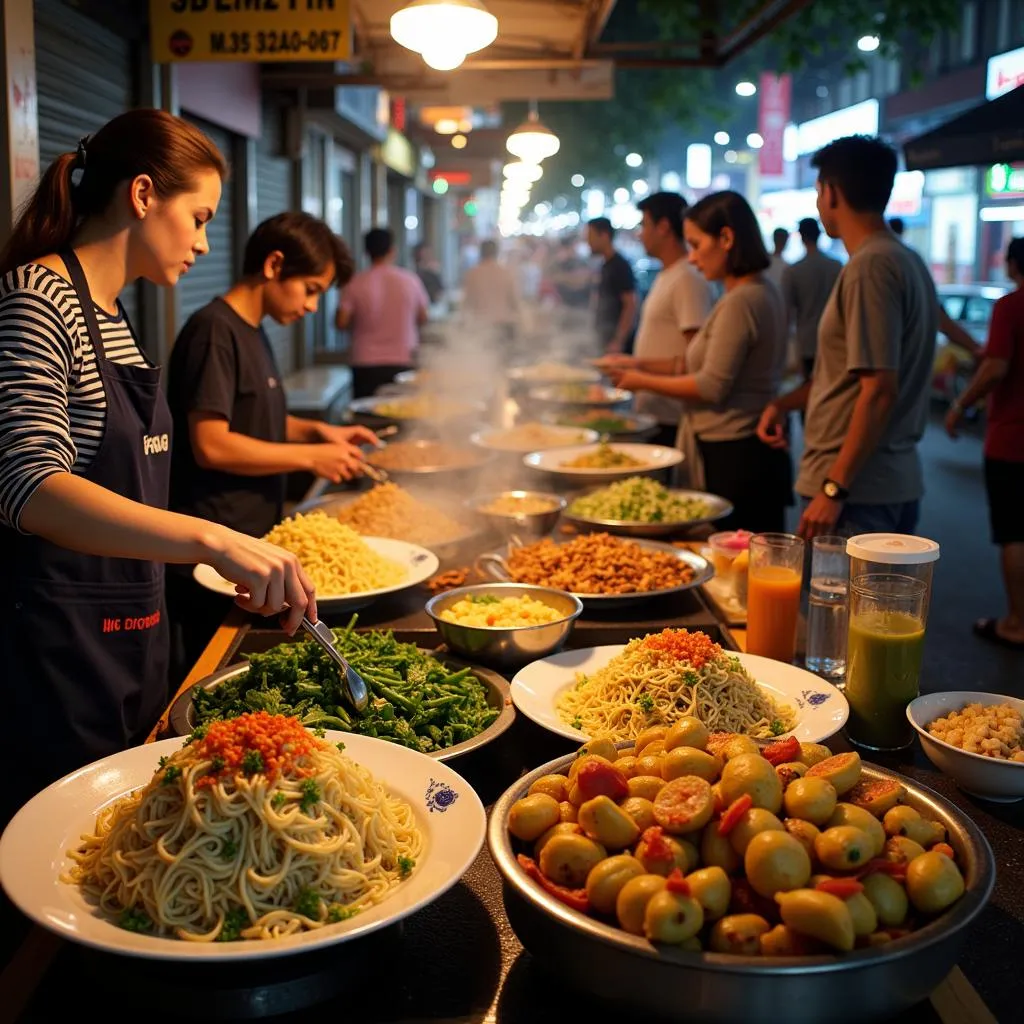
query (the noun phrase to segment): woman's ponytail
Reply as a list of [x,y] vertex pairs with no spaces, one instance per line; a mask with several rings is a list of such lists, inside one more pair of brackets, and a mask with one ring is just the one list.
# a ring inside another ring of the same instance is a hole
[[49,165],[32,197],[24,207],[0,257],[0,274],[5,274],[16,268],[62,248],[70,242],[78,219],[74,206],[73,195],[72,173],[76,166],[77,154],[72,151],[62,154]]

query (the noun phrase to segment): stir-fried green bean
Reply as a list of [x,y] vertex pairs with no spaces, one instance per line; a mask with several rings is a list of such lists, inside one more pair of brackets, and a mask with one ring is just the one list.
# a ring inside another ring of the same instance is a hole
[[428,753],[440,750],[477,735],[497,718],[499,711],[487,704],[487,689],[466,667],[456,671],[411,644],[398,642],[391,631],[355,632],[356,615],[345,628],[334,629],[338,649],[365,680],[371,695],[368,707],[360,713],[345,703],[337,666],[312,639],[282,644],[266,652],[249,656],[249,670],[208,690],[196,686],[192,696],[197,725],[258,710],[298,717],[306,727],[343,730],[381,738]]

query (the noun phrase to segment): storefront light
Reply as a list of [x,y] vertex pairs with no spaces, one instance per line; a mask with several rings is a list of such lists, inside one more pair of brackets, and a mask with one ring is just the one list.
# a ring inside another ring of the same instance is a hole
[[643,179],[638,179],[632,182],[632,190],[635,195],[644,196],[649,192],[649,184]]
[[1024,222],[1024,204],[1013,204],[1015,205],[982,207],[979,213],[980,219],[985,222]]
[[727,150],[723,156],[725,162],[732,164],[737,162],[738,154],[733,150]]
[[447,135],[455,135],[459,130],[459,123],[455,119],[449,118],[441,118],[435,123],[434,128],[438,134]]
[[540,121],[536,109],[531,109],[527,120],[515,129],[506,142],[507,151],[527,163],[539,164],[543,160],[557,153],[560,147],[560,139]]
[[736,84],[735,89],[736,94],[742,97],[751,97],[755,95],[757,91],[756,85],[750,81],[742,81]]
[[498,21],[480,0],[413,0],[390,17],[390,33],[397,43],[421,55],[427,65],[437,70],[453,70],[462,64],[466,56],[491,44],[497,36]]
[[857,48],[863,52],[874,52],[879,48],[880,40],[878,36],[870,35],[865,35],[860,38],[857,43]]
[[465,135],[457,134],[452,137],[451,142],[452,147],[458,150],[466,148],[468,141]]
[[449,190],[449,182],[443,178],[436,178],[432,184],[432,189],[435,194],[440,195],[446,194]]
[[631,168],[636,168],[641,166],[643,162],[643,158],[639,153],[631,152],[625,158],[626,165]]
[[728,132],[724,131],[717,131],[714,136],[714,142],[719,145],[724,146],[728,145],[730,141],[730,136]]
[[613,194],[613,201],[617,204],[623,204],[629,201],[630,196],[628,190],[620,187],[615,190]]
[[506,180],[514,182],[536,182],[542,177],[543,171],[540,165],[521,161],[512,161],[503,166],[503,175]]
[[581,174],[577,173],[572,175],[570,180],[573,187],[582,188],[585,183],[585,177]]
[[764,145],[764,139],[759,133],[754,132],[747,135],[746,140],[747,146],[752,149],[761,149]]

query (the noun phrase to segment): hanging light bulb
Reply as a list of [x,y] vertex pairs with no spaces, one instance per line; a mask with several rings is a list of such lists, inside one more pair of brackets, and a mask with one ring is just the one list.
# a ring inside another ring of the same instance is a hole
[[538,164],[543,160],[557,153],[560,147],[560,140],[553,132],[540,122],[535,105],[532,105],[527,121],[516,128],[506,141],[506,149],[526,163]]
[[498,22],[481,0],[413,0],[390,17],[390,32],[395,41],[408,49],[421,54],[426,64],[437,70],[452,70],[461,65],[467,55],[490,45],[497,36]]
[[543,172],[541,166],[521,161],[514,161],[503,165],[503,176],[508,180],[514,182],[537,182],[542,176]]

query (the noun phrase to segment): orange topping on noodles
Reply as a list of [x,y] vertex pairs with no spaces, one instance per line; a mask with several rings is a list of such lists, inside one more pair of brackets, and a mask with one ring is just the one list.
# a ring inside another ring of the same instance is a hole
[[700,670],[707,662],[717,659],[722,653],[722,648],[703,632],[690,632],[685,629],[666,629],[658,634],[651,634],[644,639],[640,646],[648,650],[664,654],[675,660],[688,661],[694,668]]
[[197,787],[210,786],[218,781],[230,779],[240,774],[246,775],[261,774],[272,780],[282,774],[293,778],[310,776],[314,770],[301,764],[307,755],[319,746],[318,742],[302,725],[297,718],[259,712],[243,714],[232,719],[210,723],[204,737],[194,742],[195,756],[202,761],[210,761],[214,767],[196,783]]

